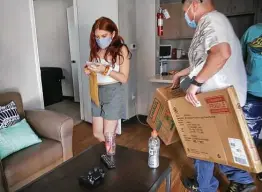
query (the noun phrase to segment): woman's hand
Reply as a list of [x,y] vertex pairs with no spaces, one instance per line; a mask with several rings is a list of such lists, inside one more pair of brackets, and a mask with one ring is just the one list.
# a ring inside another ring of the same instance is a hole
[[85,65],[84,67],[84,71],[86,75],[90,75],[91,71],[88,69],[88,65]]
[[93,65],[89,65],[88,68],[90,70],[97,73],[104,73],[105,69],[106,69],[105,66],[106,65],[100,64],[91,64]]

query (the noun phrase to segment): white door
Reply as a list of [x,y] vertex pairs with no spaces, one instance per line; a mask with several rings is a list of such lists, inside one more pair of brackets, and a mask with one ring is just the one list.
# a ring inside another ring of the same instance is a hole
[[78,70],[78,68],[80,65],[77,58],[78,55],[77,52],[80,49],[77,49],[77,44],[78,36],[75,22],[74,13],[74,6],[67,8],[67,13],[68,27],[69,39],[70,49],[71,61],[72,75],[73,83],[74,101],[76,102],[80,102],[79,89]]

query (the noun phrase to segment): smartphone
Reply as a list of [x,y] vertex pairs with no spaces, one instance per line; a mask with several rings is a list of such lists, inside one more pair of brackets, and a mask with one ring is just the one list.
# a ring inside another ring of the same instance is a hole
[[94,62],[86,61],[86,64],[89,65],[99,65],[101,63]]
[[92,67],[98,67],[96,66],[100,64],[99,63],[86,61],[85,69],[86,67],[87,69],[87,67],[92,65]]
[[94,63],[87,61],[85,63],[85,68],[86,68]]

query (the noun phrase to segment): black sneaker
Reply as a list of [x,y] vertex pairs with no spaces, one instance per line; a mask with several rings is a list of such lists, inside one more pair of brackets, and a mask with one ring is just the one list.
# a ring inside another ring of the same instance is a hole
[[258,173],[260,174],[257,174],[257,179],[262,182],[262,173]]
[[200,192],[198,188],[199,188],[197,181],[193,178],[181,178],[181,181],[186,189],[192,192]]
[[246,184],[242,184],[234,182],[230,182],[230,184],[226,192],[253,192],[256,188],[255,184],[254,183]]

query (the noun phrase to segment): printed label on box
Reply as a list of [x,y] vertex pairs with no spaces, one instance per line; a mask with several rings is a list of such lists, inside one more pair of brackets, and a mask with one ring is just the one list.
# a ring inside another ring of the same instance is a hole
[[249,164],[246,153],[244,149],[242,141],[239,139],[229,138],[229,143],[233,157],[235,163],[238,164],[249,167]]
[[152,122],[155,122],[161,111],[160,112],[161,108],[161,104],[159,100],[155,98],[153,102],[149,117],[152,119]]
[[205,98],[206,103],[209,105],[210,113],[213,114],[219,114],[228,113],[230,112],[225,99],[224,96],[213,96],[215,97],[211,97]]
[[167,107],[164,114],[164,118],[166,122],[166,126],[169,126],[169,130],[172,131],[174,130],[175,126],[175,124],[172,117],[169,109]]

